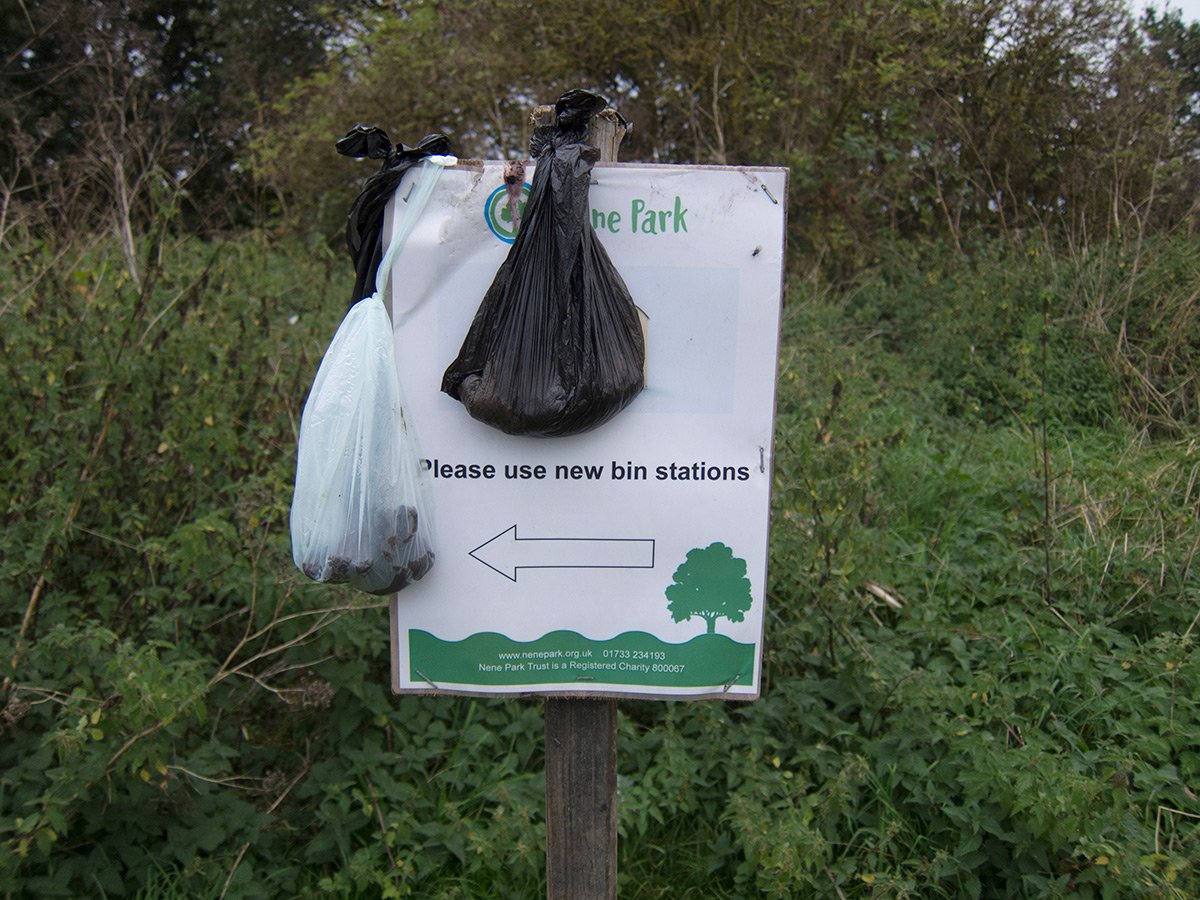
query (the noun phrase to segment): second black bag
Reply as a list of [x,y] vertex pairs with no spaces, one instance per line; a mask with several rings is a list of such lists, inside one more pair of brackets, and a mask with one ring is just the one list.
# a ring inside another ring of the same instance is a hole
[[557,101],[555,126],[536,129],[530,146],[537,166],[529,197],[514,244],[480,304],[459,353],[443,375],[442,391],[461,401],[472,417],[513,435],[554,436],[576,434],[601,425],[629,404],[644,387],[645,342],[637,311],[627,288],[590,225],[589,182],[600,151],[584,142],[589,120],[607,106],[606,99],[584,91],[569,91]]

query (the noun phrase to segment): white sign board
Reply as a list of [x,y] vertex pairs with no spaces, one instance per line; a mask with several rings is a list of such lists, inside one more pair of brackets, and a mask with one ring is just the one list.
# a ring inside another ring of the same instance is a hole
[[510,247],[512,230],[500,161],[448,168],[393,269],[392,303],[397,359],[409,413],[432,474],[435,564],[427,575],[395,596],[392,603],[393,685],[398,692],[745,698],[759,696],[765,595],[774,403],[784,246],[786,170],[630,165],[597,166],[590,194],[593,226],[648,322],[647,387],[627,408],[592,432],[569,437],[533,438],[508,435],[471,419],[462,405],[440,391],[442,374],[458,352],[478,305]]

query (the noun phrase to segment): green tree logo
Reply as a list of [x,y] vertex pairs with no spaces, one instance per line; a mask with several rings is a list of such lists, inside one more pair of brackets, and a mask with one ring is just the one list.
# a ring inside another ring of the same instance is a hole
[[[489,228],[496,237],[508,244],[514,243],[517,231],[509,205],[507,188],[503,185],[491,192],[484,205],[484,218]],[[527,182],[523,185],[517,213],[523,216],[531,188]]]
[[673,582],[665,591],[673,621],[684,622],[695,616],[705,620],[708,634],[714,634],[716,619],[723,617],[732,622],[741,622],[752,603],[751,585],[747,575],[746,561],[733,555],[732,549],[719,541],[704,548],[696,548],[688,552],[684,561],[673,574]]

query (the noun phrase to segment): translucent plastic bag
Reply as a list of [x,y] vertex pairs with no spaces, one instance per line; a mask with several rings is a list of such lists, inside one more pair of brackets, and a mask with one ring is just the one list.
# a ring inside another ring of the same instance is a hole
[[428,541],[428,503],[420,465],[406,424],[393,354],[391,321],[379,295],[358,302],[345,317],[326,353],[302,415],[291,523],[294,562],[309,577],[320,582],[346,582],[369,593],[390,594],[424,575],[434,560]]
[[532,187],[515,242],[479,306],[458,355],[444,373],[441,390],[462,403],[472,417],[511,434],[545,437],[581,433],[602,424],[630,404],[644,386],[645,342],[637,311],[627,288],[590,224],[589,177],[600,152],[585,141],[588,122],[608,105],[603,97],[579,90],[566,92],[556,104],[556,125],[535,130],[530,149],[537,161]]
[[392,325],[382,298],[392,262],[409,235],[449,157],[422,162],[415,185],[387,253],[378,268],[375,294],[352,305],[324,355],[303,412],[298,443],[296,480],[290,519],[294,563],[309,577],[319,582],[344,583],[373,594],[390,594],[423,577],[433,564],[428,480],[411,422],[407,420],[394,356]]

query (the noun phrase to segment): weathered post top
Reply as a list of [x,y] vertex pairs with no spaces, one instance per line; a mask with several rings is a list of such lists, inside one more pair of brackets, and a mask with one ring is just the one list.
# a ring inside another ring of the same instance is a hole
[[[616,162],[620,145],[628,130],[626,123],[615,110],[605,109],[590,121],[587,136],[588,143],[600,149],[600,162]],[[551,105],[537,106],[530,115],[530,124],[533,128],[554,123],[555,107]]]

